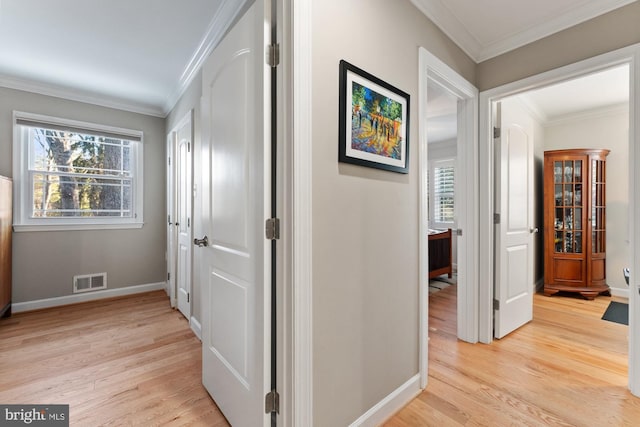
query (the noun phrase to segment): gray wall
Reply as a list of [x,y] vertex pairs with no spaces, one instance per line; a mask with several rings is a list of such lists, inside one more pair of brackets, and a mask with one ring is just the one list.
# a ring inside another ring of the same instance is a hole
[[13,303],[71,295],[73,275],[107,272],[108,289],[144,284],[163,282],[167,276],[164,258],[166,242],[164,227],[165,182],[164,155],[164,135],[165,123],[164,119],[86,104],[12,89],[0,88],[0,174],[12,176],[12,148],[13,134],[12,111],[17,110],[144,131],[144,225],[142,229],[75,231],[24,232],[14,233],[13,254]]
[[512,51],[480,63],[477,68],[477,88],[482,91],[566,65],[640,42],[640,0],[631,4],[595,18]]
[[[312,67],[313,149],[312,201],[313,207],[313,335],[314,361],[313,386],[315,427],[348,425],[418,372],[418,290],[419,286],[418,235],[418,47],[422,45],[474,84],[475,64],[438,29],[407,1],[367,0],[326,0],[313,3]],[[338,163],[338,102],[339,62],[342,58],[410,94],[410,173],[406,175],[352,165]]]
[[[192,124],[194,130],[193,137],[193,147],[192,156],[199,152],[201,144],[201,127],[200,122],[201,118],[200,101],[202,93],[202,80],[201,71],[198,71],[192,82],[180,99],[166,118],[166,122],[165,135],[169,133],[188,112],[193,109]],[[201,310],[199,280],[199,272],[197,269],[192,272],[192,282],[191,315],[201,324]],[[195,210],[192,210],[193,222],[194,226],[192,229],[194,237],[201,237],[201,230],[197,229]],[[200,165],[196,156],[193,166],[193,177],[197,176]],[[199,264],[196,262],[199,252],[195,247],[192,253],[193,266]],[[196,185],[196,179],[191,180]],[[166,212],[166,205],[162,210]]]

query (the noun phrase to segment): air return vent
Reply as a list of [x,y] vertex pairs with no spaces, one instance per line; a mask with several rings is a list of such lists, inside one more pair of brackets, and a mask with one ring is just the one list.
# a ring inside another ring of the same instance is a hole
[[74,276],[73,281],[73,292],[78,293],[91,291],[103,289],[107,289],[107,277],[106,273],[95,273],[97,274],[82,275],[78,275]]

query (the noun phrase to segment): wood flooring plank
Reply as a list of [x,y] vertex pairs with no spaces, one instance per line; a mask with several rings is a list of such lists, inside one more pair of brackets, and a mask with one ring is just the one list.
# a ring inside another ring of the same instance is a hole
[[427,389],[384,424],[395,427],[425,426],[640,426],[640,399],[631,395],[627,388],[628,338],[628,326],[600,320],[611,300],[622,300],[618,298],[599,297],[591,301],[571,297],[534,295],[534,320],[508,336],[489,345],[464,343],[457,340],[455,324],[456,312],[455,285],[430,295],[429,314],[429,381]]
[[62,403],[70,405],[71,426],[165,426],[208,426],[221,427],[229,424],[201,384],[201,344],[191,331],[188,323],[180,313],[170,308],[166,295],[163,291],[17,314],[7,319],[0,320],[0,403]]
[[[640,400],[627,391],[627,363],[628,327],[600,320],[611,298],[601,297],[588,301],[573,298],[534,296],[534,322],[490,345],[462,343],[456,339],[456,286],[451,286],[430,296],[429,387],[385,424],[396,427],[417,426],[636,426],[640,417]],[[170,307],[163,291],[20,314],[0,321],[0,400],[4,403],[70,403],[71,426],[228,426],[226,420],[201,384],[201,344],[190,330],[187,320]]]

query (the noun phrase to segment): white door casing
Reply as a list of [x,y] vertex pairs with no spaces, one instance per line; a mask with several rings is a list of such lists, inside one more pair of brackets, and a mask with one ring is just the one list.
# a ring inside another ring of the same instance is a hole
[[522,108],[515,99],[506,99],[497,105],[495,123],[501,134],[494,140],[495,156],[495,213],[500,216],[495,228],[495,300],[496,298],[494,333],[496,338],[500,338],[532,320],[533,296],[535,290],[533,266],[534,253],[533,234],[536,230],[534,222],[533,196],[534,140],[532,119]]
[[265,394],[269,391],[271,335],[270,312],[270,242],[264,238],[264,223],[270,212],[270,97],[269,70],[265,62],[265,48],[269,39],[271,15],[268,0],[257,0],[213,51],[203,67],[202,125],[201,172],[202,181],[197,193],[201,227],[197,237],[208,236],[208,241],[199,251],[202,312],[203,383],[229,422],[236,427],[268,425],[270,418],[264,411]]
[[192,113],[191,110],[176,127],[175,136],[174,164],[175,206],[176,250],[176,264],[175,279],[177,307],[189,321],[191,315],[191,278],[192,230],[191,220],[192,186],[192,158],[191,154],[192,140]]
[[176,245],[176,231],[174,226],[175,216],[175,206],[174,201],[175,197],[174,168],[175,132],[172,130],[167,136],[166,146],[167,154],[167,164],[166,175],[167,179],[166,194],[166,204],[167,222],[166,227],[167,249],[166,255],[167,271],[167,292],[170,298],[170,304],[172,308],[176,307],[175,269],[176,263],[175,251]]

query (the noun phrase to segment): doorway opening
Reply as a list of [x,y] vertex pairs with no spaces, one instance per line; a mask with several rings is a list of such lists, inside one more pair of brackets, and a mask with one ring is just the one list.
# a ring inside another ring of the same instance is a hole
[[[533,312],[527,307],[520,307],[518,313],[526,312],[528,317],[519,319],[507,310],[523,294],[532,294],[524,303],[532,307],[534,293],[543,291],[549,296],[562,287],[561,297],[575,290],[591,298],[600,293],[629,297],[623,273],[630,260],[629,241],[629,145],[628,140],[629,118],[629,64],[623,64],[551,85],[503,98],[495,103],[500,105],[493,123],[500,123],[500,138],[494,141],[496,153],[500,146],[507,146],[510,153],[518,151],[513,129],[517,129],[531,145],[532,155],[526,167],[512,167],[510,158],[495,157],[495,201],[503,200],[503,206],[496,202],[496,212],[502,220],[496,225],[495,246],[495,297],[498,301],[494,328],[495,337],[500,338],[533,318]],[[506,228],[511,241],[519,230],[511,224],[520,222],[525,242],[518,242],[520,248],[530,243],[532,249],[527,254],[527,267],[516,265],[519,270],[532,270],[523,290],[513,290],[516,274],[508,273],[508,265],[501,269],[502,249],[500,230]],[[531,186],[517,185],[513,179],[502,188],[500,184],[501,170],[510,171],[531,170]],[[586,292],[595,280],[596,270],[603,270],[610,292]],[[585,154],[604,149],[603,160],[595,161],[599,171],[593,170]],[[558,155],[565,159],[544,165],[545,153]],[[517,218],[510,218],[511,212],[519,214]],[[559,171],[551,170],[554,163]]]
[[[478,184],[476,179],[478,168],[478,90],[461,76],[422,47],[419,52],[420,73],[420,88],[419,109],[422,113],[419,125],[420,137],[419,149],[420,199],[419,257],[420,261],[420,332],[419,336],[421,389],[426,387],[428,375],[429,303],[429,281],[436,288],[448,288],[450,292],[455,291],[454,312],[455,322],[448,323],[446,328],[452,328],[456,339],[474,343],[478,341],[478,284],[477,263],[478,217],[474,214],[478,208]],[[439,290],[441,297],[447,289]],[[430,139],[435,141],[430,147]]]
[[456,176],[465,174],[457,167],[458,129],[458,97],[430,78],[427,83],[427,192],[428,253],[429,257],[429,311],[432,321],[429,327],[430,333],[442,333],[457,336],[458,243],[457,238],[458,227],[457,223],[456,200],[460,196],[456,191]]
[[[638,163],[638,151],[634,149],[637,139],[638,119],[634,113],[637,97],[638,72],[637,68],[638,46],[633,46],[486,91],[481,94],[481,154],[480,193],[481,199],[480,220],[481,228],[480,251],[480,281],[485,284],[480,289],[480,342],[490,343],[494,337],[494,314],[498,315],[502,304],[498,270],[493,271],[495,258],[493,250],[495,241],[493,222],[496,213],[493,203],[498,197],[495,187],[494,127],[496,121],[492,115],[492,106],[498,102],[538,89],[549,89],[561,83],[570,84],[585,84],[591,88],[595,83],[583,79],[593,79],[610,72],[626,73],[617,79],[626,84],[625,101],[611,104],[607,107],[593,108],[589,111],[561,116],[542,127],[542,134],[548,133],[548,144],[556,144],[577,137],[577,145],[583,145],[598,134],[604,127],[601,122],[618,120],[618,125],[604,133],[600,133],[600,145],[614,136],[611,132],[621,131],[621,145],[615,149],[620,154],[627,153],[620,168],[616,173],[624,171],[620,191],[622,202],[606,202],[613,210],[627,214],[626,219],[619,219],[617,225],[624,227],[626,236],[621,244],[613,244],[612,253],[621,252],[620,258],[632,268],[638,264],[636,260],[636,231],[633,222],[628,219],[637,216],[638,185],[633,166]],[[628,292],[622,271],[616,272],[613,264],[607,274],[607,280],[611,282],[614,294],[629,296],[629,347],[628,380],[630,390],[635,394],[640,383],[634,364],[638,350],[637,331],[634,322],[634,313],[637,309],[637,295],[633,292]],[[542,284],[539,278],[543,277],[542,256],[537,254],[536,282],[530,284],[531,294]],[[584,89],[573,95],[559,95],[577,102],[590,91]],[[539,149],[542,153],[547,149],[551,150],[555,146],[541,144]],[[524,103],[532,111],[531,102],[518,97],[517,102]],[[538,216],[535,221],[540,221],[541,201],[537,205]],[[531,231],[540,226],[540,222],[530,224]],[[615,203],[626,203],[626,207],[616,207]],[[605,91],[610,93],[612,88],[606,87]],[[536,187],[541,188],[542,184],[538,182]],[[550,225],[547,232],[556,226]],[[535,241],[543,238],[537,235]],[[607,236],[608,241],[615,236]],[[632,277],[630,281],[632,287],[634,282]],[[537,168],[542,167],[538,160]]]
[[[612,294],[618,303],[627,303],[628,289],[623,273],[630,260],[629,237],[629,64],[623,64],[551,85],[500,99],[494,121],[500,127],[499,138],[495,138],[495,199],[503,201],[503,206],[496,202],[496,212],[500,217],[495,236],[495,298],[498,302],[494,322],[494,338],[501,338],[530,321],[539,322],[559,321],[557,309],[560,305],[567,311],[592,310],[597,304],[584,298],[594,299],[599,294]],[[600,341],[588,331],[577,331],[559,338],[558,347],[574,341],[576,348],[589,348],[593,351],[610,351],[623,360],[628,353],[626,339]],[[499,158],[499,151],[518,152],[514,130],[524,134],[532,153],[528,166],[513,168],[512,161]],[[508,239],[520,249],[529,247],[526,260],[515,264],[518,272],[511,273],[508,266],[501,266],[502,261],[518,260],[516,251],[502,243],[504,228]],[[514,184],[513,172],[506,174],[512,181],[501,186],[502,171],[531,171],[531,186]],[[516,237],[518,220],[522,220],[521,229],[524,242]],[[599,317],[607,308],[599,302],[595,314]],[[595,327],[603,330],[611,325],[596,322]],[[516,289],[519,275],[523,277],[522,289]],[[605,276],[603,287],[596,276]],[[564,322],[571,323],[573,318],[567,315]],[[543,292],[555,299],[546,301]],[[510,217],[513,212],[519,215],[515,220]],[[608,336],[617,337],[614,329]],[[610,292],[601,292],[608,285]],[[550,340],[554,331],[547,331]],[[517,310],[509,310],[512,303]],[[566,289],[556,294],[557,289]]]

